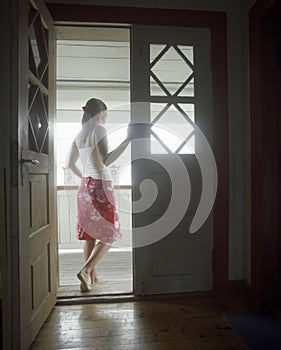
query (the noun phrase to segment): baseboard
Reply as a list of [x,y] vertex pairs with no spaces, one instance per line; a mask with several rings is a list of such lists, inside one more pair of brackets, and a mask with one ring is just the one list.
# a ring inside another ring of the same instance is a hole
[[244,280],[234,280],[228,281],[228,284],[226,288],[226,294],[228,295],[232,295],[244,297],[249,297],[250,295],[250,285],[247,280],[243,279]]

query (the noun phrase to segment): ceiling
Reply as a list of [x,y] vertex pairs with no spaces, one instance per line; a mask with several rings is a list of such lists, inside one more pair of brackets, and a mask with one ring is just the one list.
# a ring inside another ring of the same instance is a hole
[[130,31],[128,28],[98,27],[57,27],[57,121],[81,121],[81,108],[89,98],[96,97],[105,101],[109,109],[115,108],[121,105],[128,104],[130,99]]

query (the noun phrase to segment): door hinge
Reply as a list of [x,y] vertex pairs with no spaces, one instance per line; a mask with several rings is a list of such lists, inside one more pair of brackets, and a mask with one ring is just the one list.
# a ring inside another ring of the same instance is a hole
[[12,141],[11,146],[10,160],[11,168],[11,185],[14,187],[18,187],[18,170],[19,165],[18,158],[18,141]]
[[214,271],[215,259],[214,249],[213,251],[212,249],[211,256],[211,270]]

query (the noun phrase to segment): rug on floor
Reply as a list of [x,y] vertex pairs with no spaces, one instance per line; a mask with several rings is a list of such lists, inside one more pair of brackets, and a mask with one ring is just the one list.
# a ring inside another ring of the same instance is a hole
[[243,313],[239,314],[225,314],[224,317],[249,350],[281,350],[281,322],[277,319],[270,315],[259,313]]

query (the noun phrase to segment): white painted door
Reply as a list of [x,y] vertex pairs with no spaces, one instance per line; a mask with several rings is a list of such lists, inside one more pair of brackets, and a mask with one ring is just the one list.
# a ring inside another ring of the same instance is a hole
[[[135,127],[135,139],[132,143],[133,220],[134,270],[134,294],[142,295],[196,291],[207,291],[212,289],[212,213],[208,212],[211,200],[207,199],[206,192],[214,191],[216,185],[214,164],[211,149],[207,149],[212,142],[212,104],[210,50],[210,32],[206,29],[150,26],[137,25],[132,27],[132,123],[141,123]],[[196,232],[190,233],[190,226],[192,232],[196,226]],[[211,175],[208,180],[207,171]]]
[[54,128],[55,106],[55,43],[53,22],[43,0],[19,1],[20,7],[20,33],[19,50],[20,56],[19,79],[19,147],[20,151],[19,182],[19,242],[20,282],[20,346],[21,350],[27,350],[56,302],[57,278],[57,237],[54,165]]

